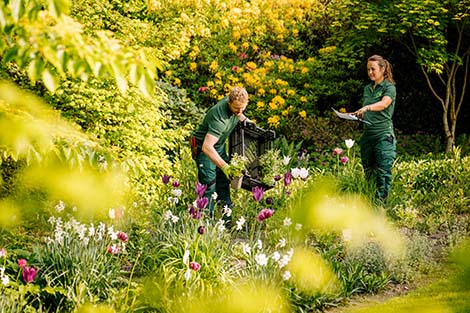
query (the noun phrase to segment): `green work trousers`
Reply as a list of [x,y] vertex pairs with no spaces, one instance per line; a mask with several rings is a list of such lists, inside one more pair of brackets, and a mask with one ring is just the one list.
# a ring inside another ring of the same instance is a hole
[[[211,217],[215,216],[214,215],[215,200],[219,201],[222,207],[227,205],[232,208],[232,203],[230,193],[230,182],[222,170],[215,165],[203,152],[199,152],[196,157],[196,161],[198,172],[198,179],[201,184],[207,185],[207,189],[204,195],[209,199],[208,209]],[[229,159],[226,152],[225,147],[223,147],[216,150],[222,158],[228,163]],[[217,200],[212,199],[215,191],[217,194]]]
[[396,140],[393,134],[388,133],[378,136],[371,137],[363,136],[360,141],[362,165],[366,174],[366,177],[375,179],[378,195],[386,203],[390,191],[392,179],[392,166],[396,156]]

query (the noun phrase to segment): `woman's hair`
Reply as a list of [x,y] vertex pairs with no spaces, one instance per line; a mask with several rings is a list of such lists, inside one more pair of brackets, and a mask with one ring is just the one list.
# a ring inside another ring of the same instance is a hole
[[368,61],[375,61],[379,63],[377,64],[381,67],[385,68],[384,75],[384,77],[388,80],[393,84],[395,84],[395,82],[393,78],[392,69],[392,65],[385,59],[382,56],[378,55],[374,55],[370,57],[369,56]]
[[231,89],[231,91],[229,95],[229,102],[232,102],[236,101],[240,103],[244,103],[244,104],[248,103],[248,94],[246,90],[243,87],[235,86]]

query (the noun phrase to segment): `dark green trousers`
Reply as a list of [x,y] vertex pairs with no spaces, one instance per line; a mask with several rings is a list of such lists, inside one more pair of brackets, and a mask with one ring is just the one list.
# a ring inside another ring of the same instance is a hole
[[[199,152],[196,157],[196,161],[198,172],[198,177],[199,183],[207,185],[208,187],[204,195],[209,199],[209,205],[208,205],[210,216],[213,217],[215,204],[215,201],[219,201],[222,207],[227,205],[232,208],[232,203],[230,193],[230,182],[222,170],[215,165],[203,152]],[[228,163],[230,161],[224,148],[216,149],[220,156]],[[216,191],[217,195],[217,200],[214,200],[212,196]]]
[[385,203],[390,191],[392,179],[392,169],[393,163],[396,157],[396,140],[394,134],[386,134],[374,137],[362,136],[360,143],[362,164],[367,177],[375,179],[377,187],[378,195]]

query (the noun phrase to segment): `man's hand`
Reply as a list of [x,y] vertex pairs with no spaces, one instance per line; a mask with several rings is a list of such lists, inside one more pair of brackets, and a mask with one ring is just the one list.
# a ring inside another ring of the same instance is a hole
[[228,164],[225,164],[221,169],[226,176],[230,179],[234,176],[234,170],[235,170],[232,165]]

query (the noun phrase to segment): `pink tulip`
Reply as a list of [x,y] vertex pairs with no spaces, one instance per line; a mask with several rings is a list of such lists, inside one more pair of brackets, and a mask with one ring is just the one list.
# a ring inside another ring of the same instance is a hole
[[348,161],[349,160],[347,156],[344,156],[340,158],[340,160],[342,164],[346,164]]
[[201,267],[201,265],[197,262],[193,261],[192,260],[189,264],[190,269],[195,271],[199,271]]
[[33,267],[25,266],[23,269],[23,274],[22,272],[23,279],[26,283],[30,283],[34,281],[36,277],[38,271],[39,270]]
[[265,208],[261,210],[258,215],[257,220],[260,222],[264,221],[265,219],[269,218],[274,214],[274,210]]
[[128,242],[128,236],[125,232],[120,231],[117,235],[118,239],[125,243]]
[[26,266],[27,262],[25,259],[18,259],[18,264],[20,268],[24,268]]

